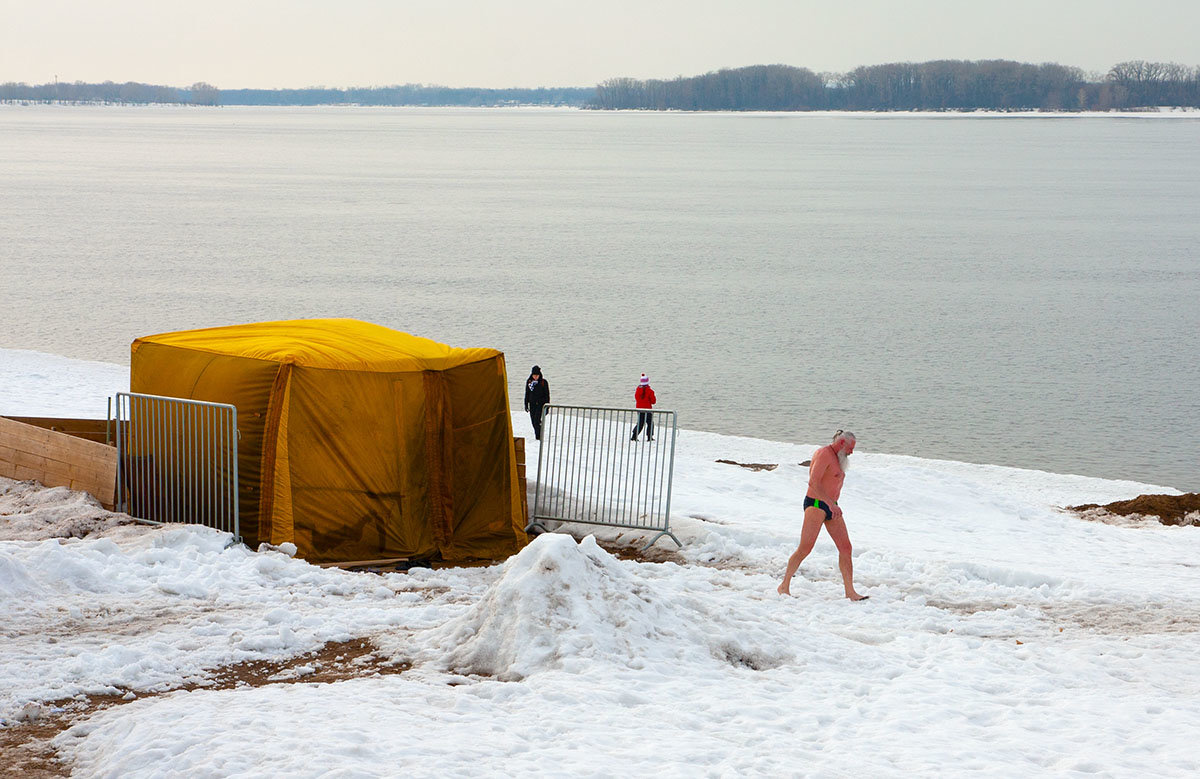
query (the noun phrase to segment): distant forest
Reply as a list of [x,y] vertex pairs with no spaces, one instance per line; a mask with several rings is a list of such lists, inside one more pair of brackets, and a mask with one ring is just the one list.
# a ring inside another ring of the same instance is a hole
[[397,86],[341,89],[312,88],[279,90],[251,89],[220,90],[220,102],[229,105],[310,105],[353,104],[371,106],[493,106],[516,105],[583,106],[595,98],[596,88],[516,88],[506,89],[456,88],[409,84]]
[[320,105],[413,106],[497,106],[516,105],[583,106],[591,102],[596,94],[596,88],[518,88],[506,89],[456,88],[410,84],[396,86],[342,89],[318,87],[295,89],[236,89],[222,90],[203,82],[182,89],[131,82],[120,84],[109,82],[94,84],[76,82],[35,85],[12,83],[0,84],[0,102],[77,102],[119,104],[169,103],[203,105],[305,106]]
[[922,63],[898,63],[860,67],[845,74],[819,74],[807,69],[781,65],[753,66],[667,80],[609,79],[598,86],[591,107],[606,109],[644,109],[702,111],[796,111],[819,110],[880,111],[1010,110],[1099,111],[1154,106],[1200,106],[1200,67],[1141,61],[1123,62],[1113,66],[1103,77],[1089,76],[1082,69],[1055,64],[1035,65],[1002,60],[982,61],[941,60]]
[[1078,68],[1051,63],[1035,65],[1004,60],[968,61],[944,60],[919,63],[896,63],[859,67],[847,73],[816,73],[808,69],[782,65],[759,65],[667,80],[610,79],[594,87],[517,89],[455,88],[414,84],[370,88],[221,89],[200,81],[183,89],[130,82],[28,84],[0,83],[0,102],[231,105],[295,106],[347,104],[373,106],[497,106],[520,105],[571,106],[599,109],[634,109],[704,111],[798,111],[821,110],[882,111],[1046,110],[1051,111],[1104,111],[1156,106],[1200,107],[1200,67],[1137,60],[1119,63],[1103,75],[1086,73]]

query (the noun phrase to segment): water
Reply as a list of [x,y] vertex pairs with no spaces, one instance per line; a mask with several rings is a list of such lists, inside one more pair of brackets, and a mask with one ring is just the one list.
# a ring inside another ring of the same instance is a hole
[[608,113],[563,110],[0,107],[0,346],[127,363],[129,343],[138,335],[228,323],[317,316],[357,317],[460,346],[493,346],[506,352],[515,407],[530,364],[542,365],[556,401],[629,406],[638,373],[649,373],[663,408],[677,409],[682,427],[820,444],[839,426],[856,431],[861,449],[1086,474],[1200,490],[1200,239],[1200,119],[958,117]]

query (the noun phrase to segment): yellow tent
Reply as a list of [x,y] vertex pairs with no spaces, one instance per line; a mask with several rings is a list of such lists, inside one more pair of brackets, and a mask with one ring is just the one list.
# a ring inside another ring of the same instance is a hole
[[132,345],[131,392],[231,403],[238,409],[241,532],[248,544],[294,542],[306,560],[325,562],[403,557],[454,560],[506,557],[526,543],[502,352],[485,348],[460,349],[350,318],[256,323],[139,337]]

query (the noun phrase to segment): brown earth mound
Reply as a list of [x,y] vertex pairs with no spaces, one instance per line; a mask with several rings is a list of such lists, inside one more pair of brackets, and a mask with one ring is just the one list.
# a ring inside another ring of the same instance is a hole
[[1082,512],[1090,510],[1099,509],[1121,516],[1140,515],[1158,517],[1163,525],[1186,525],[1185,517],[1190,513],[1200,511],[1200,493],[1187,493],[1182,495],[1173,495],[1151,494],[1141,495],[1131,500],[1119,501],[1103,505],[1089,504],[1067,507],[1074,511]]

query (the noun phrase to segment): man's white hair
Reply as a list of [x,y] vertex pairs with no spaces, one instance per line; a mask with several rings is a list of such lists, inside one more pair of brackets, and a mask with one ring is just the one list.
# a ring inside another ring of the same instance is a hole
[[[832,444],[836,444],[838,441],[845,440],[851,442],[856,443],[856,437],[852,432],[848,431],[838,430],[834,435]],[[848,456],[844,449],[837,453],[838,462],[844,474],[849,469]]]

